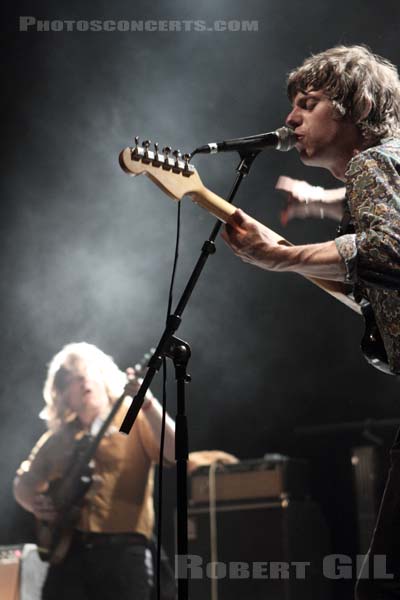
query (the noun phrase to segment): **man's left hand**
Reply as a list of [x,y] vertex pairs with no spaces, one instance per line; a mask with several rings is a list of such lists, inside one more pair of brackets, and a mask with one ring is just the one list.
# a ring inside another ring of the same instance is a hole
[[279,237],[271,230],[246,214],[242,210],[238,209],[229,218],[226,224],[225,230],[220,235],[232,249],[236,255],[246,262],[267,270],[279,271],[284,262],[285,254],[285,247],[278,243]]

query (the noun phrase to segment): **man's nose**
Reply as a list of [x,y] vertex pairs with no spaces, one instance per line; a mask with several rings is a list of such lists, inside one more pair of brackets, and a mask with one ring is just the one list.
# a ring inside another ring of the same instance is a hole
[[82,374],[80,378],[80,383],[82,387],[86,387],[87,384],[89,380],[89,378],[87,374]]
[[285,124],[289,127],[293,129],[299,125],[301,124],[301,116],[299,112],[295,107],[288,115],[285,121]]

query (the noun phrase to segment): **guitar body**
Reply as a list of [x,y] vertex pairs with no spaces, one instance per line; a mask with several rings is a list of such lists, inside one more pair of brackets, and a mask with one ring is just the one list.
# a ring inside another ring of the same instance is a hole
[[73,529],[66,528],[44,521],[37,521],[36,530],[37,548],[40,559],[45,562],[55,565],[61,563],[65,557],[72,541]]
[[41,559],[52,564],[58,564],[63,560],[70,546],[75,526],[79,519],[84,498],[92,483],[93,461],[87,462],[87,449],[94,439],[89,436],[85,436],[78,442],[71,461],[66,471],[68,475],[51,482],[47,493],[51,498],[59,516],[54,522],[42,521],[37,521],[36,530],[37,537],[38,553]]

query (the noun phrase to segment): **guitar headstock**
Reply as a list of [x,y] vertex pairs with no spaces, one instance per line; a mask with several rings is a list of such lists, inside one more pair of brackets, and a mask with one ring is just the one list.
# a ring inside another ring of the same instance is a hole
[[149,362],[151,358],[156,350],[156,348],[152,347],[148,351],[144,353],[140,361],[136,363],[135,362],[134,368],[136,377],[137,375],[142,376],[149,365]]
[[178,149],[172,152],[170,147],[164,147],[161,153],[158,149],[158,144],[154,144],[154,150],[150,150],[151,141],[145,141],[139,146],[139,138],[135,137],[135,147],[128,147],[121,151],[119,158],[119,162],[122,169],[130,175],[136,175],[145,174],[168,195],[175,200],[179,200],[186,194],[199,191],[203,186],[199,176],[195,168],[189,163],[190,155],[186,153],[182,156]]

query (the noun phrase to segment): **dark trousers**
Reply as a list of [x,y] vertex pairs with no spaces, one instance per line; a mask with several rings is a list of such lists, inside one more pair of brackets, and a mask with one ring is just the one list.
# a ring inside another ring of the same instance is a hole
[[[356,600],[391,600],[400,599],[400,429],[390,453],[391,457],[391,466],[388,476],[371,545],[356,585]],[[390,573],[394,578],[389,578]]]
[[51,565],[42,590],[42,600],[150,600],[153,583],[153,567],[151,553],[144,537],[131,534],[77,534],[63,562],[58,565]]

